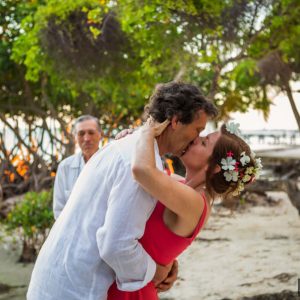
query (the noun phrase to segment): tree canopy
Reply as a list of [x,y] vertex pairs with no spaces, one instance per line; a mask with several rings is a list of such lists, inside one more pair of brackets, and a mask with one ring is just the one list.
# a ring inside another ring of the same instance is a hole
[[[238,111],[246,112],[250,107],[261,110],[267,118],[272,100],[269,89],[283,91],[287,95],[300,129],[300,117],[294,101],[291,82],[299,80],[300,68],[299,40],[300,28],[300,3],[296,0],[177,0],[147,0],[143,1],[127,0],[32,0],[0,0],[0,119],[5,130],[0,134],[1,160],[11,162],[21,147],[28,154],[30,165],[37,160],[35,172],[44,168],[48,173],[56,167],[44,161],[56,161],[71,153],[74,146],[70,132],[70,120],[81,114],[90,113],[100,118],[107,136],[111,136],[115,129],[127,126],[140,118],[144,106],[156,83],[180,79],[197,84],[220,108],[220,118],[228,118],[231,112]],[[9,149],[5,142],[5,135],[14,134],[14,143]],[[17,174],[12,163],[10,169]]]

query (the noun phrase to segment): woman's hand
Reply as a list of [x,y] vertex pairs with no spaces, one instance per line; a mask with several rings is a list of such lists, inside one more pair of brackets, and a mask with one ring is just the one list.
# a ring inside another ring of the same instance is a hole
[[134,131],[134,129],[127,128],[129,129],[124,129],[115,136],[115,140],[117,140],[123,138],[129,134],[132,134]]
[[161,134],[167,127],[170,123],[170,122],[167,118],[164,122],[160,123],[156,121],[151,117],[149,117],[144,125],[143,124],[143,129],[147,131],[150,130],[153,134],[154,137],[161,135]]

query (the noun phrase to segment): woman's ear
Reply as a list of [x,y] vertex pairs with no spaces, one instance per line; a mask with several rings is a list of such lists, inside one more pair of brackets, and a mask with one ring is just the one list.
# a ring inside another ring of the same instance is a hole
[[[215,174],[221,171],[221,167],[218,165],[217,165],[214,167],[213,174]],[[209,165],[207,163],[204,168],[203,168],[205,172],[208,170]]]
[[213,173],[215,174],[220,172],[221,171],[221,167],[217,164],[214,169],[214,172]]
[[172,129],[176,129],[178,125],[179,121],[178,122],[178,117],[177,116],[173,116],[170,123],[172,128]]

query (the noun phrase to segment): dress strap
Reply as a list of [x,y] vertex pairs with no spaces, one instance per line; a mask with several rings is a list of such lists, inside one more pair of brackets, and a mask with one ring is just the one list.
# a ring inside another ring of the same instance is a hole
[[202,194],[202,198],[204,202],[204,208],[201,216],[197,225],[191,238],[194,239],[201,229],[203,227],[204,223],[207,213],[207,201],[204,191]]

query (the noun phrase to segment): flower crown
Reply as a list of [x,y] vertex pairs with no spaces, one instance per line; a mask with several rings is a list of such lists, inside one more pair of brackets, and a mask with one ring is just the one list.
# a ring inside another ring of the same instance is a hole
[[[255,179],[259,178],[260,172],[262,168],[261,158],[255,158],[255,153],[251,151],[250,158],[244,151],[240,155],[239,161],[233,158],[233,151],[228,151],[226,158],[222,158],[221,163],[223,171],[225,169],[224,176],[227,182],[237,182],[237,188],[233,191],[232,195],[237,196],[240,192],[244,190],[245,183],[251,182]],[[240,135],[239,124],[235,123],[230,123],[226,125],[227,131],[238,136]],[[250,163],[251,159],[254,160],[254,166],[245,167],[247,168],[243,171],[239,169],[240,164],[243,167],[248,166],[246,165]]]

